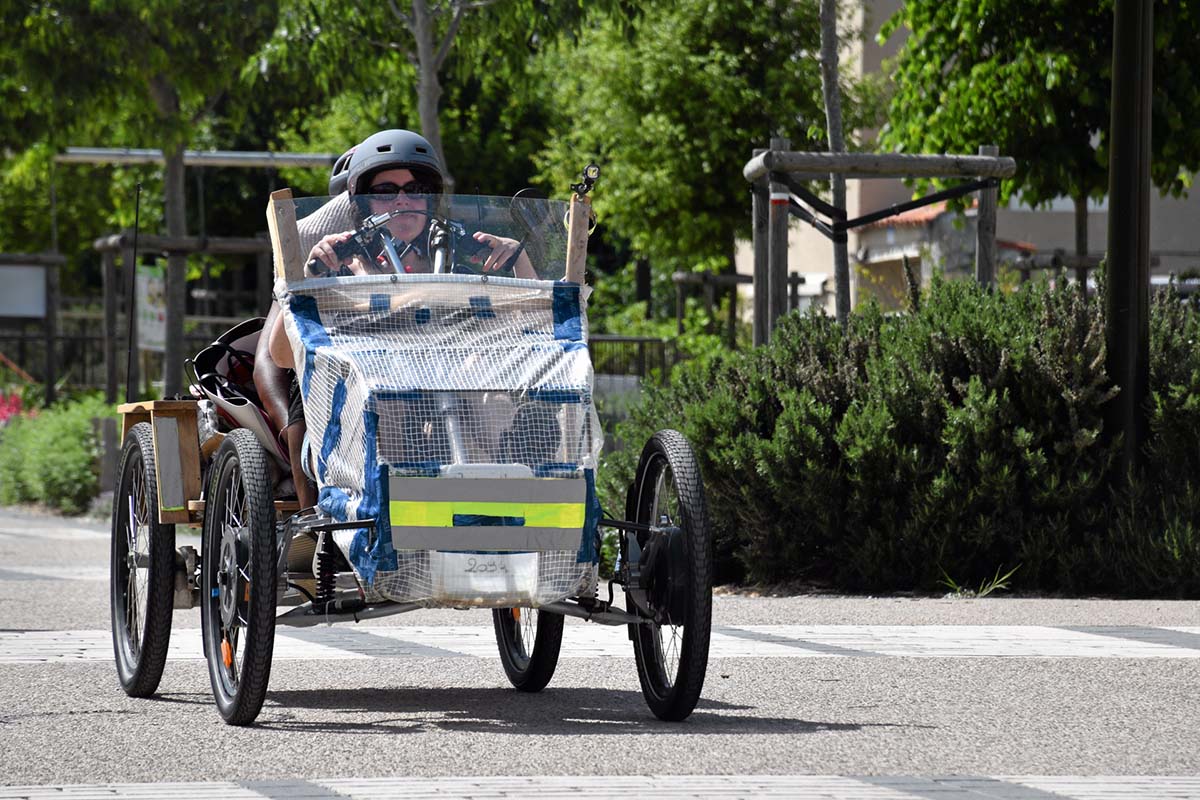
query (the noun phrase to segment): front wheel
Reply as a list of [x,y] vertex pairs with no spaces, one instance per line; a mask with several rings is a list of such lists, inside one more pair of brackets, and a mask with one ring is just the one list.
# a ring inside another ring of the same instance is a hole
[[544,689],[554,674],[560,653],[564,619],[560,614],[528,608],[493,609],[493,619],[502,665],[512,685],[521,691],[536,692]]
[[201,619],[204,648],[214,695],[221,716],[231,725],[247,725],[257,717],[265,698],[271,664],[275,626],[276,575],[277,569],[272,483],[263,448],[249,430],[237,428],[227,436],[217,451],[210,468],[202,545]]
[[[624,556],[627,563],[650,548],[650,537],[666,537],[655,547],[659,552],[643,581],[645,603],[654,621],[630,626],[639,678],[646,702],[656,716],[667,721],[679,721],[690,715],[698,702],[706,674],[711,628],[712,576],[711,542],[704,490],[696,458],[686,439],[675,430],[658,431],[646,444],[640,460],[627,511],[633,521],[662,529],[657,533],[629,533]],[[646,618],[647,613],[630,599],[629,612]]]
[[149,422],[132,426],[124,441],[113,508],[110,571],[111,624],[115,658],[120,683],[125,692],[131,697],[148,697],[156,691],[164,669],[171,629],[173,608],[175,526],[160,523],[153,435]]

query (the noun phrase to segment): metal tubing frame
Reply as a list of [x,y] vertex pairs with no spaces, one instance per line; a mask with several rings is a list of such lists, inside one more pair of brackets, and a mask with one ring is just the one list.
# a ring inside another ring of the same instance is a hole
[[[789,181],[789,188],[792,194],[798,196],[790,201],[791,214],[809,223],[819,232],[834,241],[845,241],[847,231],[911,210],[986,189],[999,186],[999,180],[995,178],[985,178],[933,193],[918,199],[901,203],[852,219],[846,219],[846,212],[823,202],[814,194]],[[806,207],[800,199],[821,213],[836,218],[829,222],[820,219],[813,210]]]

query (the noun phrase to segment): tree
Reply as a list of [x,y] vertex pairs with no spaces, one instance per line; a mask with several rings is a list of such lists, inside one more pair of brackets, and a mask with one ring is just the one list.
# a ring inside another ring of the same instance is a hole
[[659,272],[698,267],[731,271],[735,237],[749,235],[749,187],[740,173],[755,144],[765,145],[771,136],[789,136],[795,149],[815,147],[825,132],[817,59],[820,37],[815,0],[734,0],[718,4],[700,0],[651,5],[627,26],[603,20],[584,31],[577,46],[560,46],[542,61],[548,93],[544,104],[557,113],[538,161],[547,183],[565,188],[591,158],[603,168],[594,203],[605,232],[628,241],[633,258],[648,258]]
[[[5,3],[0,38],[0,97],[25,114],[25,125],[0,125],[5,147],[22,151],[39,142],[56,149],[81,132],[99,134],[99,145],[159,146],[166,156],[163,203],[167,235],[186,235],[183,152],[194,132],[238,80],[249,56],[257,51],[273,29],[278,14],[274,3],[245,0],[182,4],[166,0],[92,0],[47,0],[35,4]],[[181,389],[184,307],[186,296],[186,259],[175,252],[168,259],[167,290],[167,334],[164,364],[164,392],[171,396]]]
[[[363,4],[349,0],[295,0],[286,11],[297,23],[281,29],[280,51],[292,50],[311,60],[316,83],[349,89],[351,80],[359,83],[354,92],[372,91],[386,94],[396,79],[415,82],[416,115],[422,133],[434,147],[447,171],[447,189],[454,190],[453,167],[443,144],[441,107],[444,74],[451,63],[458,66],[456,77],[459,81],[497,71],[518,73],[544,40],[575,29],[584,17],[582,2],[553,3],[533,0],[390,0],[385,4]],[[617,0],[599,5],[599,9],[617,8]],[[377,58],[362,58],[364,49],[375,51]]]
[[[1021,201],[1034,206],[1066,194],[1075,201],[1077,254],[1087,254],[1087,199],[1106,195],[1110,112],[1113,24],[1111,0],[1090,4],[1059,0],[1031,3],[1020,0],[980,0],[970,3],[939,0],[909,0],[881,30],[880,40],[908,31],[892,75],[895,89],[880,140],[885,146],[908,152],[974,152],[979,144],[998,144],[1002,154],[1016,158],[1017,174],[1003,186],[1003,199],[1018,191]],[[1200,72],[1195,59],[1195,46],[1200,39],[1200,8],[1182,0],[1155,3],[1155,51],[1152,135],[1152,180],[1165,193],[1182,194],[1200,165]]]

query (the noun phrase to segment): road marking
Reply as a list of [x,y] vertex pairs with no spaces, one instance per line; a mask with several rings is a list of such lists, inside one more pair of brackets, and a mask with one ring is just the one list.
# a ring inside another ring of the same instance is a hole
[[62,580],[93,581],[108,582],[110,578],[110,569],[107,565],[103,567],[93,566],[70,567],[35,565],[7,565],[0,569],[0,581]]
[[[1089,630],[1036,626],[880,626],[816,625],[812,626],[720,626],[713,629],[710,658],[822,658],[857,657],[966,658],[1086,658],[1189,659],[1200,657],[1193,629],[1132,627],[1130,635],[1122,635],[1123,628],[1104,628],[1102,634]],[[273,655],[276,660],[455,657],[490,658],[498,656],[494,630],[490,625],[369,627],[338,626],[303,628],[278,627]],[[105,629],[70,631],[0,631],[0,663],[104,661],[112,659],[111,633]],[[633,655],[625,627],[575,623],[564,626],[562,658],[621,658]],[[168,659],[202,659],[201,631],[196,628],[174,629],[168,651]]]
[[94,784],[22,786],[0,786],[0,800],[83,800],[87,798],[144,798],[177,795],[193,798],[232,798],[236,800],[256,800],[348,798],[355,800],[374,800],[402,797],[406,800],[444,800],[453,796],[488,800],[517,797],[587,797],[596,800],[625,800],[632,796],[714,798],[811,797],[823,800],[1042,800],[1104,800],[1117,797],[1127,800],[1157,800],[1161,798],[1200,798],[1200,776],[880,776],[858,777],[810,775],[620,775],[616,776],[410,777],[264,780],[216,783]]

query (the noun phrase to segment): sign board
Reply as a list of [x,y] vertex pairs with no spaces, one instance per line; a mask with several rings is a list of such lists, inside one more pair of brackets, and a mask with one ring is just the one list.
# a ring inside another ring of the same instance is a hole
[[136,278],[137,316],[138,346],[143,350],[161,352],[165,351],[166,325],[166,292],[165,269],[162,264],[150,265],[138,264]]
[[0,295],[0,317],[34,319],[46,318],[46,267],[39,265],[4,265],[0,266],[0,286],[4,287]]

